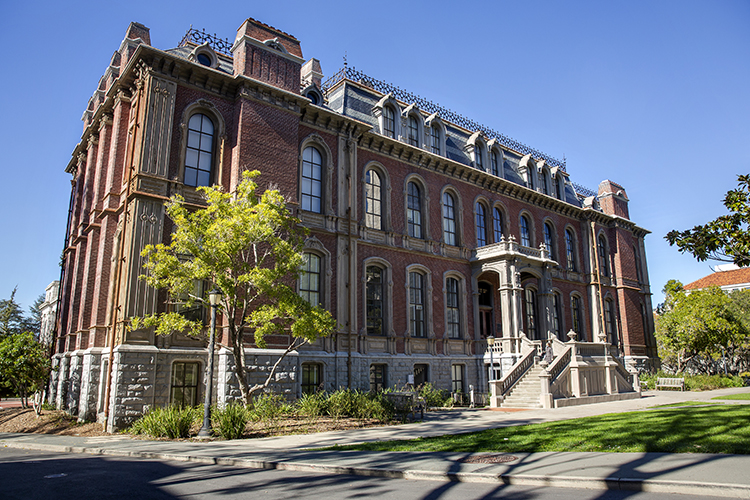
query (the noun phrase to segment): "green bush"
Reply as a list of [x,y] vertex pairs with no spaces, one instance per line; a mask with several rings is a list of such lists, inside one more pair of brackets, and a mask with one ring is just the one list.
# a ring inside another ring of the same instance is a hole
[[226,405],[222,408],[212,408],[212,427],[214,432],[220,437],[224,439],[237,439],[242,437],[249,419],[248,411],[242,403],[237,402],[233,402]]
[[383,392],[368,393],[365,399],[366,403],[361,407],[361,418],[367,418],[376,419],[382,422],[387,422],[393,419],[395,413],[395,409],[391,401],[387,399]]
[[421,385],[416,389],[420,395],[425,401],[427,407],[441,407],[446,406],[453,407],[453,401],[449,391],[437,389],[434,385],[428,382]]
[[326,395],[323,393],[316,393],[312,394],[304,394],[295,404],[296,415],[310,419],[316,419],[326,414],[328,409],[328,401]]
[[641,381],[647,383],[649,389],[655,389],[657,378],[670,378],[679,377],[685,379],[685,386],[686,390],[695,391],[701,391],[732,387],[741,387],[745,386],[745,381],[741,376],[707,375],[673,374],[660,371],[654,374],[642,374],[640,377]]
[[266,393],[257,397],[253,402],[252,407],[248,409],[249,418],[254,421],[262,421],[266,422],[278,419],[290,413],[292,408],[281,395]]
[[346,389],[340,389],[330,394],[327,399],[328,415],[334,418],[349,417],[353,417],[358,416],[358,408],[363,400],[363,394],[357,391]]
[[130,434],[143,435],[147,435],[153,437],[164,437],[173,439],[178,438],[186,438],[190,436],[190,430],[193,423],[199,421],[202,414],[198,409],[190,407],[181,408],[177,406],[171,405],[164,408],[157,407],[152,409],[142,417],[132,424],[129,430]]

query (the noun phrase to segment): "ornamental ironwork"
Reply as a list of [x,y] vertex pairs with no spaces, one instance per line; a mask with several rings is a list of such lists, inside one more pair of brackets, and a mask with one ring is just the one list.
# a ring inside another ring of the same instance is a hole
[[429,100],[388,83],[371,77],[353,67],[345,66],[324,82],[322,90],[326,95],[331,88],[342,80],[347,79],[364,85],[384,94],[390,94],[395,98],[405,103],[414,104],[420,109],[431,114],[436,113],[443,119],[472,131],[482,131],[488,139],[495,138],[506,147],[522,154],[529,154],[536,159],[541,159],[551,166],[566,169],[565,160],[559,160],[496,131],[477,122],[461,115]]
[[586,196],[587,197],[591,196],[596,197],[598,196],[598,192],[596,192],[591,189],[585,187],[573,182],[571,182],[572,185],[577,194]]
[[231,57],[232,55],[231,51],[232,45],[228,39],[219,38],[216,34],[212,34],[205,32],[205,29],[200,31],[195,29],[191,25],[179,44],[180,47],[187,45],[187,42],[192,42],[201,45],[207,42],[214,51]]

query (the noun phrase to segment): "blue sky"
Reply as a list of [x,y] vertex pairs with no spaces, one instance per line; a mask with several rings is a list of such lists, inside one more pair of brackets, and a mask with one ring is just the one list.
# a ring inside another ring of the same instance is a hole
[[150,27],[152,44],[161,50],[176,46],[190,25],[232,40],[243,19],[250,16],[298,37],[306,58],[317,57],[328,76],[342,66],[344,55],[358,69],[445,106],[554,157],[565,157],[572,180],[594,190],[604,178],[623,184],[630,199],[630,218],[653,233],[645,239],[654,306],[662,300],[661,290],[668,278],[690,282],[711,272],[710,263],[700,263],[668,246],[663,237],[670,229],[686,229],[725,213],[721,201],[726,191],[736,186],[736,175],[750,171],[750,1],[630,1],[344,2],[161,2],[136,0],[127,2],[3,2],[0,6],[0,42],[7,48],[0,86],[0,144],[3,154],[4,196],[0,200],[0,298],[6,298],[17,284],[17,298],[26,309],[51,281],[58,278],[70,190],[70,175],[63,173],[82,131],[81,114],[132,20]]

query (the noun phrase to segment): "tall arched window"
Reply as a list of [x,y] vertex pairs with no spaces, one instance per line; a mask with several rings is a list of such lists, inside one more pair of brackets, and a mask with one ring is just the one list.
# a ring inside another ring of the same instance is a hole
[[566,252],[567,270],[572,271],[576,271],[575,252],[574,239],[574,235],[570,229],[566,229],[565,234]]
[[557,198],[561,200],[564,200],[564,182],[561,175],[560,175],[558,171],[555,182],[556,186]]
[[493,150],[491,153],[491,171],[492,175],[499,176],[499,160],[497,152]]
[[542,190],[543,194],[548,195],[549,195],[549,186],[548,188],[549,177],[548,173],[546,169],[543,169],[541,183],[542,181]]
[[422,224],[421,201],[421,195],[419,187],[413,182],[409,182],[407,186],[407,222],[408,236],[416,238],[422,238]]
[[303,151],[301,186],[301,209],[312,212],[321,213],[322,190],[322,156],[317,148],[310,146]]
[[299,290],[300,296],[313,306],[317,306],[322,304],[321,299],[321,260],[318,255],[311,253],[303,253],[304,260],[299,280],[300,280]]
[[443,213],[443,236],[445,244],[457,246],[456,228],[455,205],[453,197],[450,193],[446,192],[443,195],[443,205],[442,209]]
[[577,340],[582,342],[586,342],[586,336],[583,330],[583,314],[582,305],[580,297],[574,295],[571,300],[572,328],[575,333],[577,333]]
[[481,147],[480,143],[476,143],[475,146],[475,165],[478,170],[484,170],[483,163],[483,156]]
[[617,345],[617,335],[614,311],[613,302],[611,298],[607,298],[604,302],[604,316],[605,326],[607,337],[608,342],[613,345]]
[[410,334],[414,337],[426,337],[424,306],[424,276],[417,272],[409,272],[409,288]]
[[431,136],[431,150],[433,154],[440,155],[441,153],[441,147],[440,130],[437,125],[430,126]]
[[553,300],[552,309],[552,330],[555,335],[559,338],[562,333],[562,319],[561,300],[559,292],[554,292],[552,296],[552,302]]
[[189,186],[207,186],[211,185],[213,157],[214,125],[212,121],[208,116],[199,113],[191,116],[188,123],[188,134],[185,161],[184,183]]
[[450,277],[446,281],[446,328],[448,338],[461,338],[459,299],[459,283],[457,279]]
[[476,203],[476,233],[477,247],[485,246],[487,243],[487,236],[486,215],[485,208],[482,203]]
[[535,189],[534,175],[535,176],[536,174],[535,169],[532,165],[528,164],[526,168],[527,168],[527,175],[528,187],[531,189]]
[[531,238],[528,219],[526,215],[522,215],[520,218],[521,246],[531,247]]
[[531,339],[537,339],[537,302],[536,291],[532,288],[526,288],[525,293],[525,304],[527,336]]
[[393,109],[389,105],[383,106],[383,114],[384,134],[388,137],[395,138],[395,115]]
[[384,335],[385,314],[384,309],[385,304],[384,297],[384,270],[376,266],[368,266],[366,269],[366,326],[368,335]]
[[410,115],[408,119],[408,127],[409,125],[408,138],[409,144],[413,146],[419,146],[419,128],[417,119],[413,116]]
[[504,236],[503,219],[502,213],[499,208],[495,207],[493,210],[493,220],[494,238],[494,242],[500,242],[502,237]]
[[601,234],[598,239],[598,251],[600,271],[602,276],[609,276],[609,271],[607,249],[606,238]]
[[548,222],[544,222],[544,234],[545,244],[549,253],[549,258],[555,261],[554,242],[554,231],[551,224]]
[[375,170],[371,169],[367,171],[365,178],[366,210],[365,223],[367,227],[380,230],[382,227],[382,195],[380,175]]

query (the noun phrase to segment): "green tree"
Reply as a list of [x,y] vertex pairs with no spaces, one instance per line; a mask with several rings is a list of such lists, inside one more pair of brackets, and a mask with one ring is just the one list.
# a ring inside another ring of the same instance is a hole
[[682,253],[690,253],[700,261],[711,259],[734,263],[741,267],[750,265],[750,175],[738,175],[738,188],[727,192],[723,202],[730,213],[719,217],[703,225],[696,226],[692,229],[683,231],[674,230],[669,232],[665,237],[671,245],[676,245]]
[[[331,333],[337,324],[329,312],[318,306],[312,306],[296,293],[294,285],[303,264],[302,248],[306,231],[290,213],[284,198],[277,190],[268,190],[258,197],[257,185],[253,180],[259,172],[243,172],[243,179],[234,193],[225,193],[218,187],[200,187],[207,204],[205,209],[190,211],[180,196],[173,197],[167,207],[167,213],[175,225],[170,244],[149,245],[142,253],[147,258],[145,279],[149,285],[167,290],[172,303],[182,303],[189,308],[199,304],[207,305],[207,298],[192,295],[196,282],[206,283],[222,292],[221,311],[235,362],[235,370],[244,404],[249,404],[254,393],[268,387],[283,357],[304,344]],[[244,346],[250,337],[258,347],[265,348],[268,335],[288,339],[287,348],[277,359],[264,383],[249,387]],[[140,319],[132,317],[131,328],[154,327],[157,334],[184,332],[199,336],[205,328],[201,320],[192,320],[176,311],[168,311]]]
[[16,302],[15,297],[17,291],[17,287],[12,290],[10,299],[0,299],[0,339],[7,336],[27,331],[38,331],[38,328],[34,328],[35,324],[33,319],[26,317],[20,305]]
[[669,280],[665,286],[664,291],[666,298],[656,322],[655,334],[659,344],[662,360],[667,363],[675,362],[678,372],[683,370],[688,362],[700,356],[715,358],[721,355],[721,347],[731,350],[738,348],[743,344],[748,334],[745,324],[736,316],[730,297],[723,291],[716,287],[686,293],[679,281]]
[[50,362],[47,356],[46,349],[43,345],[36,341],[32,332],[26,332],[8,335],[0,341],[0,384],[13,389],[21,398],[23,408],[28,407],[28,396],[43,389],[46,383],[50,369]]

